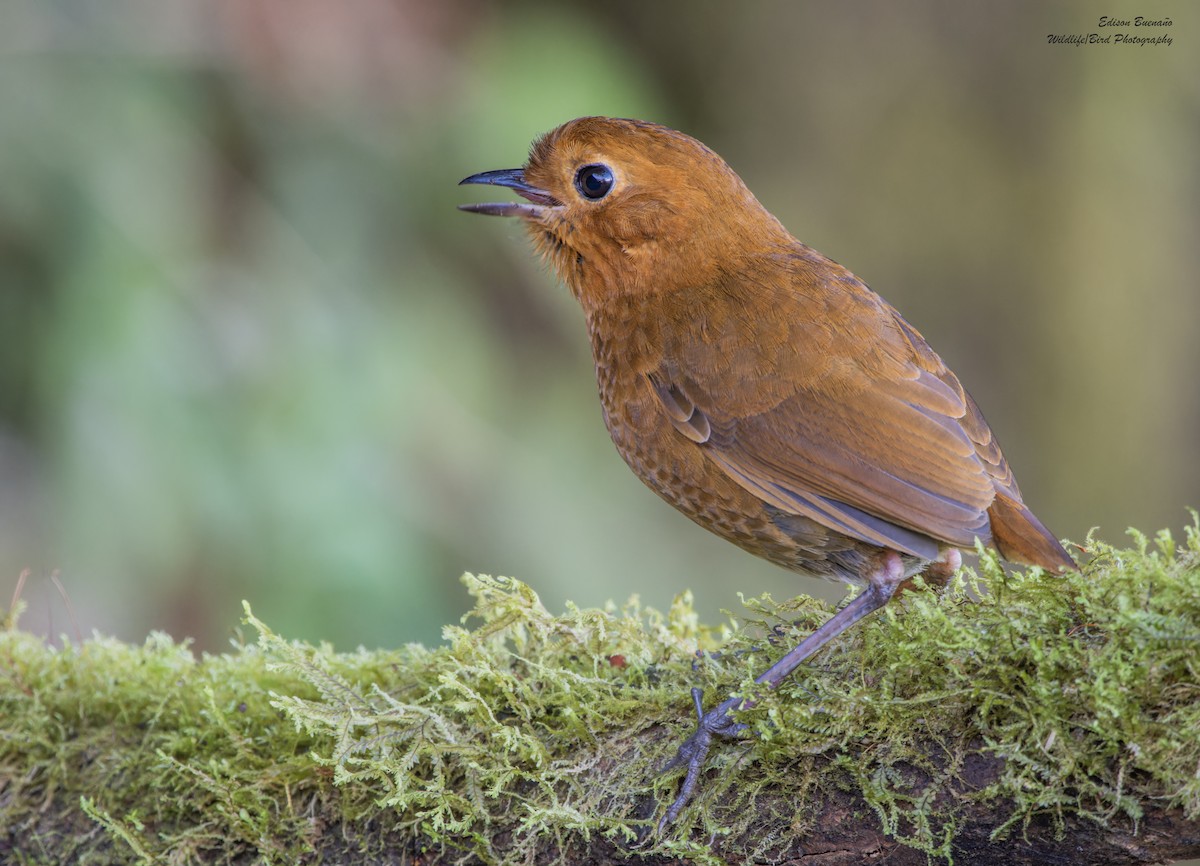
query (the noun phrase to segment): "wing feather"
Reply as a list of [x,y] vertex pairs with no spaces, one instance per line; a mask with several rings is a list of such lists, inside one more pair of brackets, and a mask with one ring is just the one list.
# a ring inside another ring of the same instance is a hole
[[[917,331],[875,294],[855,280],[850,286],[852,307],[867,322],[858,329],[879,339],[869,359],[837,354],[837,346],[855,347],[855,339],[826,339],[821,349],[819,375],[802,376],[785,388],[770,369],[771,348],[761,339],[746,370],[739,370],[733,352],[726,368],[704,377],[666,361],[646,378],[670,422],[742,488],[783,511],[804,516],[859,540],[932,560],[941,544],[969,548],[977,537],[992,542],[987,511],[999,488],[1015,491],[1012,476],[987,425],[969,395]],[[732,411],[719,396],[735,390],[739,411]],[[784,331],[793,340],[821,333],[808,323],[802,335]],[[778,317],[770,325],[772,337],[781,331]],[[781,343],[780,356],[796,351]]]

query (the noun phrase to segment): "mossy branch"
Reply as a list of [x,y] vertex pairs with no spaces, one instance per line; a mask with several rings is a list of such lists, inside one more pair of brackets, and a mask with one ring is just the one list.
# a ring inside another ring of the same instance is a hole
[[753,735],[715,750],[700,796],[661,838],[651,831],[680,778],[655,774],[692,726],[690,688],[700,684],[711,701],[739,688],[830,612],[812,599],[747,601],[736,628],[699,626],[686,593],[664,614],[637,605],[549,614],[528,587],[513,580],[466,576],[477,606],[439,647],[345,654],[282,639],[246,611],[258,639],[227,654],[200,657],[161,634],[136,647],[100,637],[58,650],[10,625],[0,633],[0,861],[7,863],[702,863],[855,863],[886,855],[889,863],[1142,863],[1200,854],[1200,527],[1193,523],[1180,546],[1165,532],[1123,551],[1089,539],[1083,574],[1006,573],[986,553],[941,595],[911,592],[838,642],[743,717]]

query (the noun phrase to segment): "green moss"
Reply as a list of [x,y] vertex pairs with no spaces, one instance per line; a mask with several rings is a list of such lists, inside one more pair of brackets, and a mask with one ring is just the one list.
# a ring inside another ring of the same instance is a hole
[[[758,736],[716,749],[700,797],[663,838],[642,838],[680,781],[655,774],[693,724],[688,689],[700,684],[712,700],[740,688],[830,612],[806,596],[779,605],[766,597],[746,600],[739,629],[701,627],[685,593],[664,615],[637,605],[549,614],[529,587],[509,579],[465,576],[476,607],[439,647],[344,654],[283,639],[246,611],[258,641],[219,656],[201,656],[159,634],[137,647],[100,637],[58,650],[11,626],[0,634],[0,856],[19,863],[203,862],[293,864],[328,855],[333,835],[349,860],[418,844],[491,863],[525,863],[551,839],[563,862],[594,842],[718,863],[708,840],[743,833],[765,816],[745,807],[769,793],[792,805],[792,814],[774,816],[776,832],[804,833],[809,799],[834,790],[857,795],[888,833],[937,857],[949,857],[964,809],[983,801],[1003,810],[994,837],[1020,834],[1032,819],[1082,817],[1106,826],[1136,824],[1151,797],[1200,820],[1200,526],[1194,522],[1180,546],[1165,532],[1123,551],[1089,538],[1084,572],[1057,578],[1035,570],[1007,574],[986,553],[942,594],[911,592],[830,648],[743,717]],[[961,784],[979,759],[1004,764],[983,788]],[[696,649],[723,650],[697,659]]]

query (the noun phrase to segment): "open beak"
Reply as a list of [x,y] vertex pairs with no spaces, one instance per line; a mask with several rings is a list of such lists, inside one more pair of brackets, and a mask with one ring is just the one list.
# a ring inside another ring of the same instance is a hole
[[491,215],[537,217],[541,216],[547,207],[558,206],[562,204],[546,191],[530,185],[524,181],[523,169],[505,169],[484,172],[470,176],[460,181],[459,185],[481,184],[503,186],[511,189],[531,203],[515,202],[467,204],[458,206],[460,210]]

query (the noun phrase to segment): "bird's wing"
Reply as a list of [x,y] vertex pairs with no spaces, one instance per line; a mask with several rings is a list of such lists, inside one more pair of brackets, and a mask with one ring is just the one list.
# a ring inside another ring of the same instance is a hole
[[[866,307],[883,314],[885,326],[876,336],[886,343],[885,360],[865,367],[846,358],[819,377],[801,377],[786,394],[768,373],[757,379],[732,363],[704,378],[667,361],[646,380],[672,424],[743,488],[784,512],[802,514],[829,528],[860,540],[930,559],[936,557],[939,543],[968,548],[977,536],[991,542],[987,510],[1000,486],[1019,498],[1008,467],[974,402],[921,336],[873,292]],[[729,412],[718,395],[738,393],[740,412]]]

